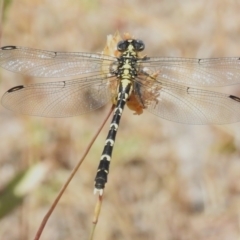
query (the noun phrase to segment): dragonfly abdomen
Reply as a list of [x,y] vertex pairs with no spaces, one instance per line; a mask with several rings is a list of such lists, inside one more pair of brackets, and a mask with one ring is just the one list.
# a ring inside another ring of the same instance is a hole
[[132,82],[126,79],[123,79],[120,83],[119,89],[121,89],[121,90],[118,94],[116,106],[114,112],[113,118],[111,122],[109,131],[106,139],[104,148],[101,156],[100,161],[98,168],[97,173],[95,180],[95,192],[99,191],[101,195],[107,181],[107,177],[109,172],[109,167],[111,159],[116,136],[120,121],[123,110],[126,103],[132,91]]

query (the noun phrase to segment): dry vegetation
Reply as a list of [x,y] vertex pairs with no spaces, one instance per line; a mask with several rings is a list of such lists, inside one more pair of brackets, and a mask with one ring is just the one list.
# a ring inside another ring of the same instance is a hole
[[[189,126],[165,121],[146,112],[140,116],[136,116],[126,109],[121,124],[117,139],[100,219],[96,231],[95,239],[102,240],[118,239],[159,240],[235,240],[240,238],[240,227],[239,223],[240,211],[240,124],[218,126]],[[107,35],[117,31],[128,32],[145,41],[147,55],[152,56],[211,57],[240,56],[240,2],[236,0],[201,0],[197,1],[157,0],[110,1],[64,0],[52,1],[48,0],[13,0],[5,2],[1,26],[1,45],[17,45],[56,51],[76,51],[97,52],[103,49]],[[19,239],[32,239],[41,220],[70,171],[79,158],[110,107],[109,105],[95,112],[77,117],[62,119],[50,119],[17,115],[0,106],[0,188],[3,194],[11,180],[26,170],[36,167],[37,171],[27,179],[34,185],[22,195],[25,196],[13,211],[5,213],[0,222],[0,239],[8,240]],[[52,216],[42,236],[41,240],[68,239],[87,239],[89,234],[94,205],[96,198],[93,194],[93,182],[108,126],[106,126]],[[30,79],[1,69],[1,95],[9,88],[23,83],[44,81],[41,79]],[[240,85],[219,90],[240,96]],[[7,200],[10,205],[17,200],[8,196]],[[3,199],[0,191],[0,200]]]

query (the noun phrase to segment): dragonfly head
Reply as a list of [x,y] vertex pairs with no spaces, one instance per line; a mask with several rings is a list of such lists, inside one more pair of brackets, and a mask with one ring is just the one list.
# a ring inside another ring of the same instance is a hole
[[130,39],[126,40],[123,40],[119,42],[118,43],[117,48],[119,52],[123,52],[129,49],[129,50],[133,50],[137,52],[143,51],[145,47],[145,46],[142,40],[134,39]]

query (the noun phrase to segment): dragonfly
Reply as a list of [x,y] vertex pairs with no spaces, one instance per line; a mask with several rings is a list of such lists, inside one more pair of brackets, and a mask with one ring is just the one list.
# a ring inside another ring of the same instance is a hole
[[236,96],[208,90],[205,87],[218,87],[240,83],[240,57],[202,59],[167,57],[149,57],[141,53],[145,47],[144,41],[126,35],[124,39],[117,42],[111,54],[99,53],[61,52],[48,51],[14,46],[5,46],[0,49],[0,66],[10,71],[40,78],[54,78],[71,77],[70,80],[48,82],[16,86],[8,90],[2,97],[2,103],[4,107],[18,113],[46,117],[66,117],[78,115],[95,110],[112,101],[115,107],[114,112],[99,164],[95,180],[95,192],[102,194],[106,184],[114,145],[122,113],[126,105],[138,115],[146,110],[164,119],[185,124],[221,124],[232,123],[240,121],[240,98]]

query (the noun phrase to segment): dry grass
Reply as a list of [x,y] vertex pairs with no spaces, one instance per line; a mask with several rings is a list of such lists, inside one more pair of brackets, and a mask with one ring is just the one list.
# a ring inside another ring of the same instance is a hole
[[[111,239],[192,240],[235,240],[240,238],[239,214],[240,172],[240,124],[218,126],[188,126],[162,120],[146,112],[140,116],[133,116],[131,111],[125,110],[118,135],[99,224],[96,229],[96,239],[105,240]],[[25,46],[49,50],[98,52],[102,50],[105,44],[107,34],[111,34],[118,30],[122,32],[129,32],[138,38],[143,39],[146,45],[146,53],[150,56],[215,57],[240,56],[240,26],[239,1],[232,0],[168,1],[151,0],[147,1],[114,1],[60,0],[56,1],[38,0],[12,0],[5,10],[1,28],[1,44]],[[110,105],[90,114],[64,119],[49,119],[17,115],[0,106],[0,189],[21,171],[40,162],[49,164],[49,171],[45,172],[41,184],[36,184],[33,190],[28,193],[19,207],[0,220],[0,239],[8,240],[17,239],[32,239],[41,220],[57,192],[88,143]],[[106,127],[55,211],[48,224],[41,239],[88,239],[94,205],[96,198],[92,193],[94,177],[107,131]],[[30,81],[42,81],[42,79],[34,80],[1,70],[1,96],[8,88]],[[239,95],[239,88],[235,86],[220,90]]]

